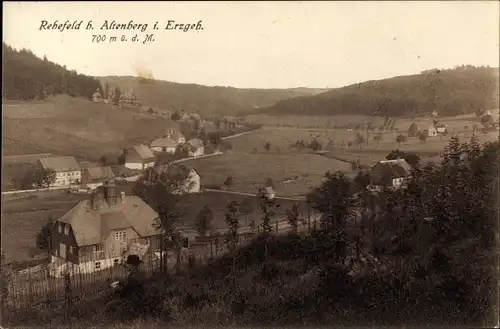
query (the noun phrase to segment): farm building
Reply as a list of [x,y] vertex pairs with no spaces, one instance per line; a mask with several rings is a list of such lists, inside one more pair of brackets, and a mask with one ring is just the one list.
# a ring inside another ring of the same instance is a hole
[[193,138],[195,139],[190,139],[187,143],[189,148],[188,151],[189,156],[195,157],[200,156],[204,154],[204,144],[202,140],[197,138]]
[[434,137],[438,135],[438,132],[435,126],[432,123],[432,126],[431,124],[427,130],[427,135],[430,137]]
[[78,163],[74,157],[46,157],[38,160],[40,166],[45,170],[49,169],[53,170],[56,174],[56,179],[53,186],[68,186],[72,184],[76,184],[80,182],[81,178],[81,169]]
[[150,147],[152,151],[157,152],[164,152],[168,153],[173,154],[175,153],[177,148],[178,142],[173,140],[169,135],[157,139],[152,142],[151,141]]
[[156,159],[155,156],[149,147],[141,144],[128,149],[125,158],[125,167],[130,169],[139,170],[144,170],[154,165]]
[[81,162],[82,172],[82,176],[81,183],[83,188],[87,188],[93,190],[98,187],[103,185],[105,181],[115,178],[115,175],[112,170],[109,166],[102,167],[96,164],[89,163],[89,165],[85,164],[84,163],[83,167]]
[[412,169],[410,165],[403,159],[396,159],[394,160],[387,160],[379,161],[371,170],[369,174],[370,179],[370,183],[375,189],[384,188],[399,188],[403,186],[407,180],[411,177],[411,173]]
[[158,232],[153,225],[159,214],[138,197],[126,195],[122,192],[118,192],[112,179],[91,194],[88,200],[84,200],[80,202],[54,222],[51,233],[52,239],[51,275],[59,277],[67,270],[70,274],[95,272],[119,263],[130,254],[136,254],[141,258],[151,249],[158,248]]

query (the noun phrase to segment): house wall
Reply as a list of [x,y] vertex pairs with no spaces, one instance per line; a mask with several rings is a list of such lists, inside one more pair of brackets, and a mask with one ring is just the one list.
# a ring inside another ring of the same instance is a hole
[[77,245],[72,228],[69,224],[57,221],[52,229],[51,240],[51,254],[56,257],[75,263],[79,262],[78,261],[78,256]]
[[130,169],[137,170],[144,170],[150,167],[153,167],[154,165],[154,161],[150,162],[146,162],[144,163],[138,162],[127,162],[125,163],[125,167]]
[[56,172],[56,180],[53,186],[65,186],[77,183],[81,181],[81,171],[66,171],[62,172]]
[[435,137],[433,136],[437,136],[437,130],[428,130],[428,136]]
[[198,147],[195,152],[189,151],[189,156],[195,157],[199,156],[204,155],[204,147],[202,146],[200,147]]
[[176,194],[185,194],[200,193],[201,189],[201,179],[199,175],[196,172],[192,171],[189,175],[185,182],[185,183],[178,191],[174,191],[171,193]]
[[392,181],[392,186],[395,187],[399,187],[403,184],[404,180],[404,178],[394,178]]
[[[139,236],[132,227],[123,229],[115,230],[110,231],[110,232],[104,239],[104,250],[105,254],[109,257],[121,257],[128,249],[133,240],[139,239]],[[123,232],[127,235],[125,241],[120,241],[116,239],[116,233],[120,233],[118,232]]]

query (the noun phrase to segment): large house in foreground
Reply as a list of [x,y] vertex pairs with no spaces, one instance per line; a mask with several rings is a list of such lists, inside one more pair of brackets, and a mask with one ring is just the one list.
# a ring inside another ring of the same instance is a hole
[[394,160],[387,160],[379,161],[371,170],[369,174],[370,180],[370,184],[374,189],[393,188],[397,188],[404,187],[408,180],[411,176],[412,167],[403,159],[396,159]]
[[57,187],[64,186],[69,186],[73,184],[78,184],[81,180],[81,171],[80,167],[78,163],[74,157],[49,157],[45,158],[42,158],[38,160],[40,166],[45,170],[49,169],[54,171],[56,174],[56,179],[53,185]]
[[52,255],[51,264],[51,275],[59,277],[67,271],[71,274],[82,273],[89,273],[109,267],[119,263],[129,254],[138,254],[141,258],[151,249],[158,248],[158,240],[159,232],[154,226],[159,214],[137,196],[127,195],[123,192],[117,191],[113,181],[109,181],[104,185],[98,188],[90,195],[89,199],[80,202],[54,222],[51,233],[51,251]]
[[155,156],[149,147],[141,144],[128,149],[125,157],[125,167],[130,169],[137,170],[144,170],[154,165],[156,158]]

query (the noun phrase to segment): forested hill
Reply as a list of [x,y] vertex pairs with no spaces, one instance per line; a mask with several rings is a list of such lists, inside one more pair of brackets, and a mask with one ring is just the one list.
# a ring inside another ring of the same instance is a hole
[[332,90],[311,97],[300,97],[289,100],[278,101],[275,105],[253,111],[257,113],[264,113],[276,115],[283,114],[312,114],[316,115],[349,114],[395,116],[420,115],[438,111],[440,115],[454,115],[472,113],[478,109],[498,108],[499,96],[499,68],[463,66],[454,69],[442,70],[429,70],[417,75],[402,76],[376,81],[369,81]]
[[237,115],[255,108],[270,106],[281,100],[302,96],[308,96],[327,91],[327,89],[294,88],[290,89],[242,89],[230,87],[178,83],[130,76],[108,76],[99,78],[104,89],[107,83],[111,91],[117,86],[123,93],[133,92],[141,104],[171,111],[184,110],[188,112],[194,112],[204,115]]
[[66,67],[59,65],[44,58],[42,59],[36,56],[29,50],[24,49],[17,51],[3,42],[3,96],[5,99],[18,100],[39,100],[51,95],[62,94],[66,94],[76,97],[89,97],[100,87],[100,83],[96,78],[77,73],[76,71],[67,70]]

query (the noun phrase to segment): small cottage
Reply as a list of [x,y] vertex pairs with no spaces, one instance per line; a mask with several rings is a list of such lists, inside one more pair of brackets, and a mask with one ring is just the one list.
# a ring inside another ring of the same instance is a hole
[[187,140],[188,148],[188,152],[189,156],[195,157],[200,156],[204,154],[204,144],[202,140],[197,138],[195,138],[188,141]]
[[387,160],[379,161],[371,170],[369,174],[370,180],[370,185],[376,189],[383,188],[399,188],[405,185],[407,181],[411,176],[412,167],[403,159],[396,159],[394,160]]
[[156,158],[155,156],[149,147],[141,144],[128,149],[125,157],[125,167],[130,169],[137,170],[144,170],[154,165]]

